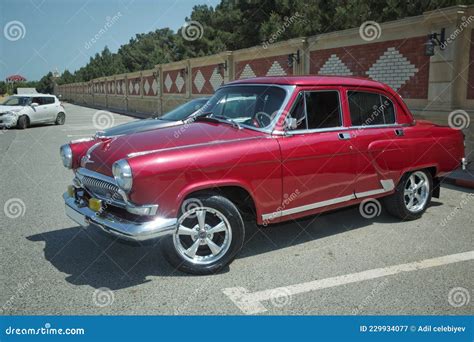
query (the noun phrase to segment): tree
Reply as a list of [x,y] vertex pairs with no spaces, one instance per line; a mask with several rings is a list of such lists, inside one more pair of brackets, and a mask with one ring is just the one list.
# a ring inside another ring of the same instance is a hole
[[37,83],[36,88],[38,92],[48,94],[52,94],[54,91],[54,85],[53,76],[52,72],[49,72],[49,73],[41,78]]

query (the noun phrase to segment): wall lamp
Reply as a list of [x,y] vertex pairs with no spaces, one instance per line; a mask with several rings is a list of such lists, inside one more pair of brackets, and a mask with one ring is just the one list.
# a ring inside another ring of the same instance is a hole
[[224,73],[225,70],[226,72],[228,68],[227,59],[225,62],[221,63],[218,64],[218,66],[219,72]]
[[424,44],[425,48],[425,56],[433,56],[435,53],[435,46],[438,45],[442,51],[446,48],[446,45],[445,28],[442,28],[440,33],[436,33],[438,32],[428,34],[427,38],[427,42]]
[[187,77],[188,72],[187,68],[184,68],[180,70],[180,76],[184,78],[186,75]]
[[288,55],[288,67],[292,68],[295,61],[298,65],[300,62],[300,52],[298,49],[296,53],[292,53]]

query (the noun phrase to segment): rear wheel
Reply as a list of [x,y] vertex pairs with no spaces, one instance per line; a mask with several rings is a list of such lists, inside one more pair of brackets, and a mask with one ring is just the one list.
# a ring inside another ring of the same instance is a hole
[[19,117],[17,123],[17,128],[21,129],[25,129],[28,128],[29,124],[29,120],[27,116],[25,115],[23,115]]
[[395,193],[385,198],[384,199],[384,205],[389,213],[404,220],[413,220],[422,216],[431,200],[433,185],[431,173],[425,170],[419,170],[408,173],[403,176],[396,189]]
[[193,274],[209,274],[216,273],[233,260],[242,247],[244,240],[245,232],[243,220],[237,207],[225,197],[211,194],[186,201],[189,203],[183,206],[178,219],[177,229],[173,234],[163,239],[163,254],[170,264],[181,271]]
[[60,112],[60,114],[59,112],[55,121],[55,124],[58,125],[64,125],[66,117],[65,118],[65,113]]

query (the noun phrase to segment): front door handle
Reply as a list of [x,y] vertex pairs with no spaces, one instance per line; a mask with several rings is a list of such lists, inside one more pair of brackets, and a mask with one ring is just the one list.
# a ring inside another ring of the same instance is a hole
[[347,140],[351,138],[351,137],[350,133],[338,133],[338,136],[340,140]]

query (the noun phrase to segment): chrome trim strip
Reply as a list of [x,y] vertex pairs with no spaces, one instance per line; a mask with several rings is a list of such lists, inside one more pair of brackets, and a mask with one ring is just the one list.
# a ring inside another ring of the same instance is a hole
[[339,197],[328,200],[318,202],[302,206],[271,213],[262,215],[262,219],[266,221],[267,220],[276,218],[293,214],[314,209],[335,204],[351,200],[356,199],[355,194]]
[[79,207],[75,202],[75,198],[69,197],[67,193],[62,195],[65,201],[65,205],[75,212],[69,213],[66,207],[66,214],[77,223],[82,224],[78,219],[81,215],[84,219],[84,222],[95,226],[101,229],[107,233],[123,239],[134,241],[144,241],[171,234],[175,231],[177,222],[175,218],[154,217],[150,221],[142,222],[135,222],[123,219],[109,213],[99,215],[87,207]]
[[317,202],[302,206],[262,215],[262,220],[266,221],[285,216],[314,209],[344,202],[352,200],[379,194],[385,193],[393,190],[395,187],[394,183],[392,179],[388,179],[386,180],[379,180],[383,187],[382,189],[378,189],[362,192],[356,193],[349,195],[335,198],[323,201]]
[[159,152],[177,150],[185,149],[189,148],[200,147],[208,145],[212,145],[230,143],[243,141],[250,140],[262,139],[265,137],[263,136],[258,136],[256,137],[243,138],[228,140],[216,140],[208,142],[201,143],[195,144],[190,145],[178,146],[167,148],[137,152],[134,152],[127,155],[128,158],[131,158],[145,155]]

